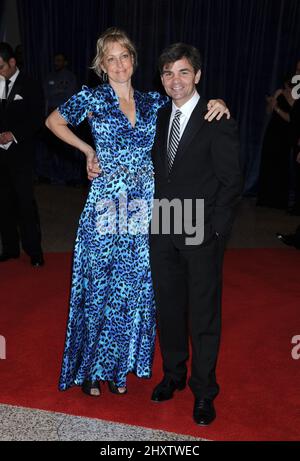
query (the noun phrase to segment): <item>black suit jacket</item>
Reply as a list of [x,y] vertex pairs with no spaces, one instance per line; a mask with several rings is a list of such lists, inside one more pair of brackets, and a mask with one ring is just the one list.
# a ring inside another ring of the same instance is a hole
[[294,104],[290,115],[291,117],[291,127],[293,140],[293,144],[296,146],[300,137],[300,99],[298,99]]
[[[6,155],[8,162],[10,158],[16,160],[16,156],[19,162],[26,162],[32,160],[33,148],[33,143],[37,133],[43,125],[45,116],[44,111],[44,101],[42,88],[33,80],[20,72],[12,88],[7,101],[1,101],[0,108],[0,132],[11,131],[17,140],[17,144],[14,142],[7,151],[0,149],[0,154]],[[17,94],[20,98],[16,99]]]
[[[223,117],[220,121],[206,122],[203,117],[207,111],[207,102],[201,98],[192,114],[181,139],[170,175],[167,168],[167,145],[168,131],[172,107],[171,103],[160,110],[158,115],[156,136],[153,147],[152,154],[155,176],[155,198],[160,200],[164,198],[171,200],[178,197],[181,201],[185,199],[192,199],[193,205],[193,211],[192,224],[195,225],[196,199],[204,199],[204,239],[203,244],[211,239],[217,233],[221,236],[227,236],[231,229],[234,217],[234,212],[242,190],[242,178],[239,155],[239,146],[237,126],[233,119],[228,120]],[[186,234],[177,235],[172,231],[172,238],[176,246],[180,247],[185,246]]]

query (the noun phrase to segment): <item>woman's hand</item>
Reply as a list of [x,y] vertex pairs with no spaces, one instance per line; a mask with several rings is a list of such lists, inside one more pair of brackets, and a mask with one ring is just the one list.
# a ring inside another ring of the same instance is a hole
[[88,167],[87,165],[88,179],[91,181],[96,178],[100,175],[102,171],[100,165],[96,156],[95,156],[91,163],[90,163]]
[[99,176],[100,172],[101,174],[101,169],[95,151],[91,146],[87,145],[88,146],[84,148],[82,152],[85,154],[86,158],[86,167],[89,180],[92,180]]
[[204,118],[209,122],[216,118],[216,120],[220,120],[224,114],[228,118],[226,119],[230,119],[230,112],[226,105],[226,103],[221,99],[213,99],[208,102],[207,107],[208,111]]

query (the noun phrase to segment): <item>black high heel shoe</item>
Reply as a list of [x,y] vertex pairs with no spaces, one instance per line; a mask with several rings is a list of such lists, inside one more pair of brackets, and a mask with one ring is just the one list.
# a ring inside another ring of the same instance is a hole
[[113,381],[108,381],[108,386],[111,393],[119,395],[123,395],[127,394],[127,387],[123,392],[119,390],[119,389]]
[[98,381],[93,381],[85,380],[81,386],[82,392],[92,397],[98,397],[101,395],[100,384]]

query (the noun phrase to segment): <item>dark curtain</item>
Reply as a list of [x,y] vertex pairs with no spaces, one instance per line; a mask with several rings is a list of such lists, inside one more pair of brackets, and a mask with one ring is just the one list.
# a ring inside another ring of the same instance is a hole
[[300,0],[73,0],[19,0],[18,5],[27,69],[34,76],[41,78],[49,71],[54,52],[60,50],[68,55],[72,68],[81,82],[92,82],[88,68],[94,56],[96,39],[108,27],[114,25],[124,28],[136,43],[139,53],[139,67],[135,77],[135,87],[145,91],[157,86],[156,63],[161,50],[167,45],[176,41],[182,41],[195,45],[202,51],[204,62],[200,92],[207,97],[222,97],[227,103],[240,128],[242,159],[245,170],[246,182],[245,192],[251,192],[255,187],[259,166],[261,140],[265,122],[265,95],[274,91],[281,84],[285,74],[294,70],[296,62],[300,57]]
[[5,0],[0,0],[0,41],[3,41],[3,35],[4,30],[3,25],[3,18],[4,12]]

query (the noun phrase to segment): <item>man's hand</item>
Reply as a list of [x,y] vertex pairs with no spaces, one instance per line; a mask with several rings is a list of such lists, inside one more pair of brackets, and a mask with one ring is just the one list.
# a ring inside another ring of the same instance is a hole
[[204,118],[209,122],[216,118],[216,120],[220,120],[224,114],[228,118],[226,119],[230,119],[230,113],[225,103],[222,99],[217,99],[215,100],[213,99],[208,102],[207,107],[208,111]]
[[4,145],[9,143],[10,142],[14,141],[14,138],[12,133],[10,132],[4,132],[0,134],[0,144],[2,144]]

